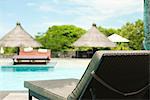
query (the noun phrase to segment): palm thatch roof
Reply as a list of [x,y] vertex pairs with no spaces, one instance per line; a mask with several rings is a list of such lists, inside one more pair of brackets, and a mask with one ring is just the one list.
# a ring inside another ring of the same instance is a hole
[[9,32],[4,36],[0,39],[0,46],[3,47],[40,47],[41,45],[41,44],[34,40],[34,38],[23,29],[20,23],[17,23],[15,28]]
[[113,42],[129,42],[129,40],[117,34],[113,34],[109,36],[108,39]]
[[91,29],[89,29],[89,31],[82,36],[76,41],[73,43],[73,46],[80,47],[115,47],[116,45],[116,44],[112,42],[102,33],[97,29],[96,24],[93,24]]

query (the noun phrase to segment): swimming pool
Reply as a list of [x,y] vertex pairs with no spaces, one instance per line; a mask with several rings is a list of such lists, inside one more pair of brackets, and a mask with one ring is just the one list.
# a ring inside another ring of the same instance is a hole
[[[86,68],[87,67],[84,67],[78,63],[75,62],[73,63],[66,64],[66,62],[64,63],[57,63],[56,66],[52,67],[45,66],[45,68],[42,66],[38,65],[37,67],[35,66],[29,66],[25,67],[24,64],[22,69],[21,67],[23,66],[0,66],[0,91],[11,91],[26,90],[28,89],[24,88],[24,81],[37,80],[46,80],[57,79],[74,78],[80,79]],[[17,69],[18,68],[20,69]]]

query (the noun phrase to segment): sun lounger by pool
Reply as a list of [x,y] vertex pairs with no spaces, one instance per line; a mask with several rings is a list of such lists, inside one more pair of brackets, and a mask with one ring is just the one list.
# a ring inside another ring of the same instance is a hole
[[68,79],[40,81],[26,81],[24,82],[24,86],[29,89],[29,100],[32,100],[32,96],[37,98],[41,100],[113,100],[123,99],[132,100],[148,100],[150,95],[150,81],[149,77],[150,73],[149,74],[150,58],[150,51],[101,51],[103,52],[97,51],[94,55],[85,72],[82,77],[79,81],[75,79]]
[[19,55],[14,56],[13,59],[14,64],[45,64],[49,62],[51,58],[51,54],[49,50],[44,49],[40,49],[38,50],[21,50],[19,53]]

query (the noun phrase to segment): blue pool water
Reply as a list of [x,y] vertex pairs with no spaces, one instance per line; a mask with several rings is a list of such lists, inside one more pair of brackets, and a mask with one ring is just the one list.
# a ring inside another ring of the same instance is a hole
[[63,66],[63,64],[60,68],[60,66],[43,66],[39,65],[31,66],[27,65],[29,66],[21,65],[23,66],[18,65],[14,66],[0,66],[0,91],[4,91],[21,90],[26,90],[28,89],[24,88],[24,81],[37,80],[46,80],[57,79],[74,78],[80,79],[85,70],[85,67],[81,67],[79,68],[77,64],[75,65],[74,63],[73,67],[67,66]]

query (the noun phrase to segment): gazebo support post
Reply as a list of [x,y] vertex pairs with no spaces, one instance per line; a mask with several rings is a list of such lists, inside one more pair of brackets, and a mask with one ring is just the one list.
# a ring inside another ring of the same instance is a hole
[[92,48],[93,50],[93,55],[98,49],[94,47]]
[[20,47],[17,47],[17,55],[19,55],[20,49]]
[[144,49],[149,50],[150,50],[150,0],[144,0],[144,36],[145,34],[143,43]]

